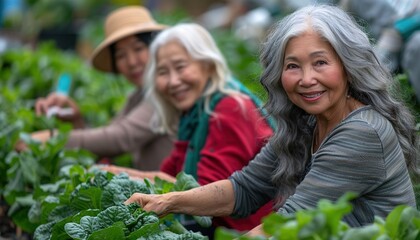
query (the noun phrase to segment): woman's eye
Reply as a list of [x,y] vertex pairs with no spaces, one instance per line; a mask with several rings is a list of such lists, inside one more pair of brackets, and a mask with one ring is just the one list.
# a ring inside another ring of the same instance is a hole
[[327,62],[323,60],[319,60],[318,62],[317,60],[315,65],[323,65],[327,64]]
[[135,46],[135,51],[140,52],[146,49],[145,48],[144,46],[137,46],[136,48]]
[[286,69],[294,69],[299,67],[295,64],[287,64],[286,67]]
[[162,76],[167,74],[167,71],[165,70],[158,70],[157,73],[158,76]]
[[176,66],[176,68],[178,71],[182,71],[185,67],[186,65],[183,64],[181,65]]
[[125,58],[125,54],[122,53],[118,54],[118,52],[115,56],[116,59],[119,60],[124,59]]

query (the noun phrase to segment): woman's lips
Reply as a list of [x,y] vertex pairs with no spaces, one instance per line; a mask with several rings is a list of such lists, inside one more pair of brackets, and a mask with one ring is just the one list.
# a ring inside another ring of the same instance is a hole
[[188,89],[181,89],[183,90],[178,90],[171,93],[172,98],[173,98],[179,101],[183,100],[186,96],[188,92]]
[[309,101],[314,101],[318,100],[322,96],[325,91],[319,91],[321,92],[316,92],[304,93],[300,93],[300,94],[303,98],[304,100]]

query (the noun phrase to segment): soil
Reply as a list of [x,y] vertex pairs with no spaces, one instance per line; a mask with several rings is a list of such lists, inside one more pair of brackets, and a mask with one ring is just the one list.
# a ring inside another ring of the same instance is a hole
[[9,208],[7,204],[5,203],[4,199],[0,197],[0,240],[31,240],[32,238],[29,234],[22,232],[21,229],[17,228],[15,224],[12,221],[7,215],[8,210]]

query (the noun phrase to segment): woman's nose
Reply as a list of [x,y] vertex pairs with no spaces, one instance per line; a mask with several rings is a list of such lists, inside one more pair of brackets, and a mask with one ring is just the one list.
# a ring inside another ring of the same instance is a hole
[[171,71],[169,76],[169,80],[168,85],[170,86],[174,86],[178,85],[181,81],[180,82],[180,77],[178,73],[175,71]]
[[303,69],[300,81],[299,80],[299,85],[304,87],[309,86],[311,86],[317,83],[313,70],[310,68],[306,68],[308,69]]
[[134,65],[138,64],[138,57],[135,53],[129,52],[127,55],[127,62],[129,66],[136,66]]

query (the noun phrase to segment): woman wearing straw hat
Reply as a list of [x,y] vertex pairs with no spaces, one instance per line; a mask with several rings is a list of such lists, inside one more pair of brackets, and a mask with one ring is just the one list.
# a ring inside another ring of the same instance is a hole
[[[156,23],[148,10],[140,6],[128,6],[117,9],[108,15],[105,22],[105,38],[94,51],[91,60],[93,67],[101,71],[122,74],[128,81],[136,86],[136,91],[130,95],[124,108],[113,120],[111,124],[106,126],[92,129],[76,129],[71,132],[66,147],[71,148],[81,148],[86,149],[96,154],[100,157],[110,157],[129,152],[133,154],[135,168],[143,170],[154,170],[158,169],[163,158],[169,154],[173,144],[170,136],[156,133],[152,130],[154,111],[149,103],[144,100],[143,81],[142,77],[144,69],[149,57],[148,47],[154,35],[166,27]],[[56,115],[61,119],[72,122],[77,127],[82,126],[82,118],[76,103],[71,99],[63,95],[53,94],[36,102],[36,114],[46,114],[49,108],[53,106],[72,108],[74,114],[67,116]],[[33,134],[34,138],[44,141],[49,138],[49,134],[43,131]]]

